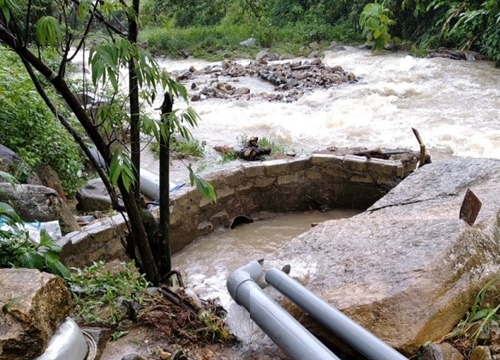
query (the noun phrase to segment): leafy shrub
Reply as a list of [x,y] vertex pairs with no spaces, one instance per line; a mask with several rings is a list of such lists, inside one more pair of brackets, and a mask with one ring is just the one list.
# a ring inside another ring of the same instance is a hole
[[[38,94],[29,76],[22,65],[15,61],[15,57],[5,49],[0,46],[0,81],[2,85],[0,92],[0,123],[2,124],[0,134],[0,143],[16,152],[27,166],[19,176],[23,181],[38,163],[45,162],[52,166],[61,179],[62,185],[67,195],[71,197],[81,183],[77,175],[78,171],[82,168],[82,162],[79,153],[79,149],[71,136],[54,117]],[[57,102],[56,96],[52,93],[52,98]]]
[[370,3],[365,6],[359,18],[359,25],[363,28],[363,32],[366,37],[367,43],[373,40],[375,41],[373,49],[380,50],[384,48],[384,46],[388,44],[391,38],[389,31],[389,26],[394,24],[393,20],[389,18],[390,14],[390,11],[382,5],[377,3]]
[[69,270],[60,262],[58,254],[62,249],[54,241],[44,229],[40,233],[40,241],[38,244],[30,240],[28,231],[22,226],[23,222],[15,212],[9,205],[0,202],[0,225],[7,225],[8,229],[0,229],[0,268],[18,268],[22,267],[48,271],[67,279],[69,276]]

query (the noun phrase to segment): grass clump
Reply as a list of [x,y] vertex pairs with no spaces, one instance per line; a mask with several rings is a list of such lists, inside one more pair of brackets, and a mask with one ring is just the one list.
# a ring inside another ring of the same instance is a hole
[[[205,152],[204,148],[206,144],[205,142],[194,139],[188,141],[184,140],[176,140],[174,139],[170,141],[170,155],[172,159],[184,159],[190,156],[200,158],[204,157]],[[149,146],[155,158],[159,158],[159,145],[157,141],[153,140]]]
[[[257,143],[259,147],[269,147],[271,150],[271,156],[272,154],[281,153],[285,153],[289,151],[294,151],[294,150],[282,144],[276,142],[268,138],[264,137],[259,137]],[[247,146],[247,145],[249,141],[250,137],[246,135],[243,135],[238,138],[238,141],[242,147]]]
[[[499,279],[495,278],[487,283],[479,292],[475,298],[473,304],[463,320],[461,320],[452,332],[443,338],[443,341],[449,342],[467,358],[474,348],[479,344],[487,344],[491,343],[491,334],[495,333],[494,328],[497,328],[500,321],[500,317],[498,311],[500,308],[500,304],[494,307],[490,304],[486,302],[486,298],[487,293],[493,293],[497,294],[497,290],[493,284]],[[424,346],[431,344],[428,341]],[[493,296],[492,298],[498,298],[498,296]]]
[[130,307],[133,302],[142,303],[144,294],[149,284],[145,279],[136,269],[133,262],[127,263],[124,262],[118,263],[113,266],[106,266],[103,261],[99,261],[90,266],[83,269],[72,269],[72,273],[68,281],[71,290],[74,296],[75,307],[74,308],[74,313],[78,320],[86,324],[97,324],[111,326],[115,325],[129,315]]

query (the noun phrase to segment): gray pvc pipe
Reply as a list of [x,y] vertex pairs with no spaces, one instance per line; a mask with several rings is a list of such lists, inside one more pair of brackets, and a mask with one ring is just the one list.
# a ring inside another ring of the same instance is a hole
[[[141,168],[139,173],[140,179],[140,191],[151,199],[156,200],[159,196],[159,176],[152,173],[145,169]],[[96,148],[91,144],[88,148],[101,167],[105,167],[106,165],[104,160]],[[170,192],[175,188],[176,184],[170,182],[169,186]]]
[[252,319],[292,360],[340,360],[328,348],[317,339],[261,289],[257,282],[261,281],[263,277],[263,272],[260,265],[257,261],[253,261],[247,265],[234,271],[229,277],[227,283],[227,287],[233,299],[248,310]]
[[373,360],[406,360],[408,359],[345,315],[311,292],[280,270],[276,268],[271,268],[266,274],[265,279],[268,283],[279,291],[342,340],[351,346],[357,351],[368,359]]

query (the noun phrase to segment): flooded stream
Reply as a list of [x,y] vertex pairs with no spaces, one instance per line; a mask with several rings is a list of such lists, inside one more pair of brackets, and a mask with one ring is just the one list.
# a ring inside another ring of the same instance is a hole
[[[489,62],[476,62],[457,61],[441,58],[425,59],[412,57],[404,53],[373,54],[367,50],[349,49],[327,54],[323,60],[329,66],[341,65],[345,71],[354,73],[359,81],[355,84],[344,84],[334,88],[310,92],[294,103],[268,102],[263,100],[237,101],[211,99],[191,104],[200,116],[199,126],[191,131],[195,138],[206,143],[206,157],[202,162],[208,171],[218,166],[214,145],[239,146],[238,138],[245,135],[264,137],[293,148],[299,153],[307,153],[332,146],[343,147],[391,148],[402,147],[418,150],[418,145],[410,127],[418,129],[434,161],[453,156],[490,157],[500,158],[500,71]],[[210,294],[219,296],[224,306],[230,309],[229,319],[231,328],[249,344],[256,343],[251,322],[243,320],[245,315],[234,309],[225,288],[226,277],[231,271],[251,260],[264,258],[291,238],[309,229],[311,222],[342,216],[354,215],[345,212],[341,214],[328,213],[292,214],[242,226],[233,230],[219,230],[206,237],[196,241],[174,257],[174,266],[187,274],[187,282],[203,295]],[[190,67],[201,68],[214,63],[192,59],[182,60],[160,60],[160,65],[169,70],[182,70]],[[273,86],[253,79],[240,78],[241,86],[249,87],[252,92],[273,91]],[[188,182],[187,173],[180,162],[173,165],[172,181]],[[142,166],[154,173],[159,174],[158,162],[145,150]],[[159,94],[154,108],[159,107],[163,97]],[[174,107],[181,108],[186,105],[177,102]]]

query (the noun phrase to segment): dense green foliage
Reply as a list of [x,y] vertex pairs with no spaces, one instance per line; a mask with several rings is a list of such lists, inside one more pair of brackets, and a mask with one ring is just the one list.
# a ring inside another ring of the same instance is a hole
[[[41,162],[45,162],[52,166],[61,179],[64,190],[68,196],[73,195],[80,183],[77,173],[82,168],[82,164],[78,148],[69,134],[59,123],[46,106],[44,102],[37,92],[23,65],[15,58],[14,54],[0,46],[0,81],[3,85],[0,89],[0,122],[1,126],[0,137],[0,143],[18,153],[27,167],[20,168],[21,173],[16,175],[22,180]],[[57,101],[56,95],[52,94],[53,99]]]
[[17,267],[29,268],[47,271],[61,276],[64,278],[69,278],[69,271],[59,260],[58,252],[61,252],[61,247],[59,247],[44,229],[40,233],[39,243],[36,243],[30,239],[28,230],[23,226],[23,222],[12,208],[7,204],[0,202],[0,226],[8,226],[0,229],[0,268],[19,268]]
[[366,37],[366,41],[369,42],[374,41],[374,44],[373,48],[379,50],[383,49],[389,42],[391,38],[389,31],[389,27],[395,23],[389,16],[391,15],[389,10],[382,5],[377,3],[369,3],[364,8],[359,20],[360,25],[363,29],[363,32]]
[[[500,59],[500,2],[493,0],[448,1],[444,0],[387,0],[381,1],[359,0],[224,0],[212,1],[148,0],[144,2],[144,15],[143,25],[146,29],[142,38],[154,51],[176,56],[179,49],[190,48],[196,57],[219,50],[233,51],[235,56],[241,56],[239,42],[253,36],[259,45],[274,49],[277,44],[289,43],[307,45],[313,41],[325,45],[334,40],[343,43],[360,43],[364,31],[368,41],[373,40],[378,48],[391,37],[415,44],[421,49],[443,47],[480,51],[499,63]],[[364,11],[373,11],[378,23],[374,23]],[[157,29],[160,23],[163,30]],[[288,47],[295,50],[300,47]]]

